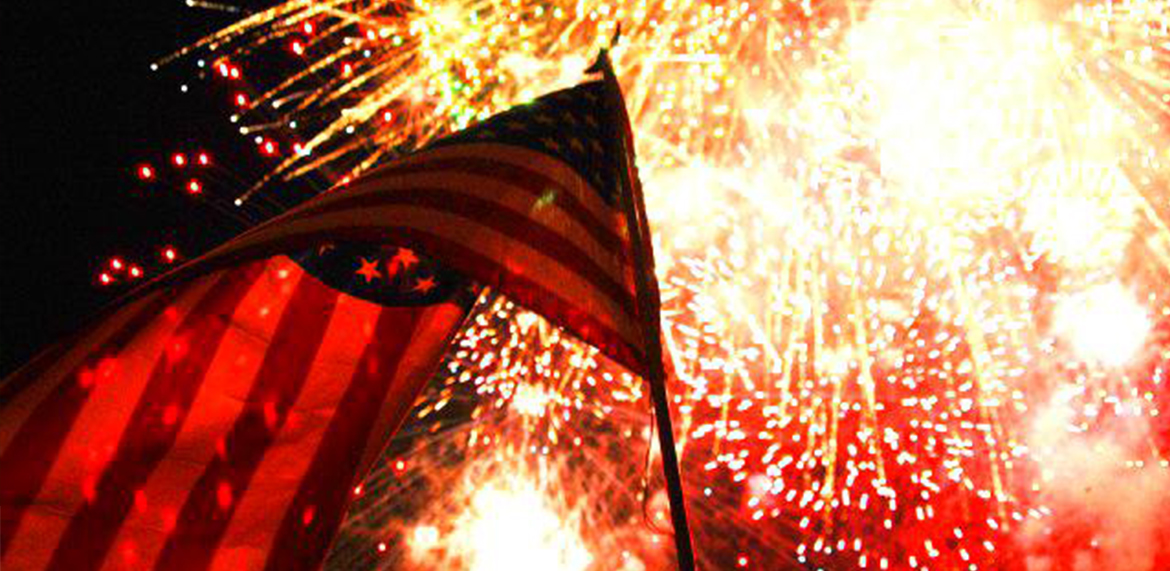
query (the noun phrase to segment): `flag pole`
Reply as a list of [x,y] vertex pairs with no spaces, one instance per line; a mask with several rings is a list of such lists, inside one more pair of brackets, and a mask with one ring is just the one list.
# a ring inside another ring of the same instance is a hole
[[610,112],[618,117],[619,131],[614,134],[620,146],[618,174],[621,190],[620,194],[633,249],[638,310],[644,345],[647,370],[645,372],[655,410],[655,417],[666,482],[679,569],[683,571],[694,571],[696,567],[672,426],[666,384],[660,315],[660,298],[654,266],[654,256],[641,188],[632,159],[633,141],[629,118],[621,91],[606,48],[602,49],[590,72],[601,72],[605,81],[606,103]]

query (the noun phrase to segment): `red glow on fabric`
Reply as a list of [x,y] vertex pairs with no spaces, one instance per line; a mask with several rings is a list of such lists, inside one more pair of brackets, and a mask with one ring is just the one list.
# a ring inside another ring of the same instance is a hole
[[148,505],[146,493],[143,489],[137,489],[134,494],[134,509],[140,513],[144,513],[147,509]]
[[221,509],[225,510],[229,508],[233,500],[233,492],[229,483],[225,482],[221,482],[218,487],[216,496],[218,505]]

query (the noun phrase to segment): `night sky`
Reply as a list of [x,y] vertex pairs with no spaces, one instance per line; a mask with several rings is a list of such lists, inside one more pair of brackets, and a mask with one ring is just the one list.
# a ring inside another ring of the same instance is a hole
[[[243,227],[182,195],[175,180],[145,186],[135,178],[135,166],[147,161],[161,168],[172,151],[208,149],[215,159],[238,163],[244,154],[237,147],[243,144],[227,120],[229,95],[211,82],[200,81],[191,60],[156,73],[148,69],[151,62],[241,16],[187,8],[181,0],[148,2],[78,2],[51,6],[36,2],[3,3],[3,118],[0,136],[3,140],[4,261],[1,314],[4,322],[0,371],[8,373],[55,339],[76,329],[91,315],[127,289],[97,287],[95,278],[111,255],[143,264],[148,272],[162,268],[157,251],[163,244],[174,244],[182,254],[194,254]],[[229,193],[234,189],[209,188],[209,193]],[[190,93],[180,93],[181,83],[190,83]]]

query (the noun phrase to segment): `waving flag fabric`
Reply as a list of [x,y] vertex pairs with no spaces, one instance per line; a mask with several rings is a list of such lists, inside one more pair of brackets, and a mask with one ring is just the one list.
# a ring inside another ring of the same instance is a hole
[[283,569],[312,567],[321,560],[341,519],[352,489],[409,409],[467,310],[468,282],[407,249],[327,245],[294,261],[283,256],[213,273],[174,290],[154,293],[117,311],[0,408],[0,489],[5,569]]
[[636,372],[644,372],[644,352],[639,337],[630,239],[620,203],[617,169],[621,167],[620,122],[604,109],[604,82],[596,81],[553,93],[500,114],[372,172],[345,187],[312,200],[248,232],[178,272],[178,276],[195,275],[237,260],[287,252],[290,246],[310,247],[321,241],[336,240],[412,244],[482,284],[494,286],[514,300],[551,320]]
[[640,373],[644,367],[635,307],[629,239],[619,207],[613,120],[602,111],[602,83],[593,82],[542,97],[389,164],[342,189],[318,197],[250,231],[147,286],[76,337],[49,350],[0,385],[0,555],[3,569],[297,569],[319,567],[342,517],[351,490],[404,417],[466,313],[476,283],[493,286]]

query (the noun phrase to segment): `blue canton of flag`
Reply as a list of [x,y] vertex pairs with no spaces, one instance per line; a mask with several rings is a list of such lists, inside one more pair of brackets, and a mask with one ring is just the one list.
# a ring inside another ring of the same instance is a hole
[[405,246],[383,245],[350,242],[330,243],[303,252],[293,258],[307,272],[331,287],[353,296],[385,306],[419,306],[453,301],[467,308],[472,304],[480,289],[473,282],[427,255]]

